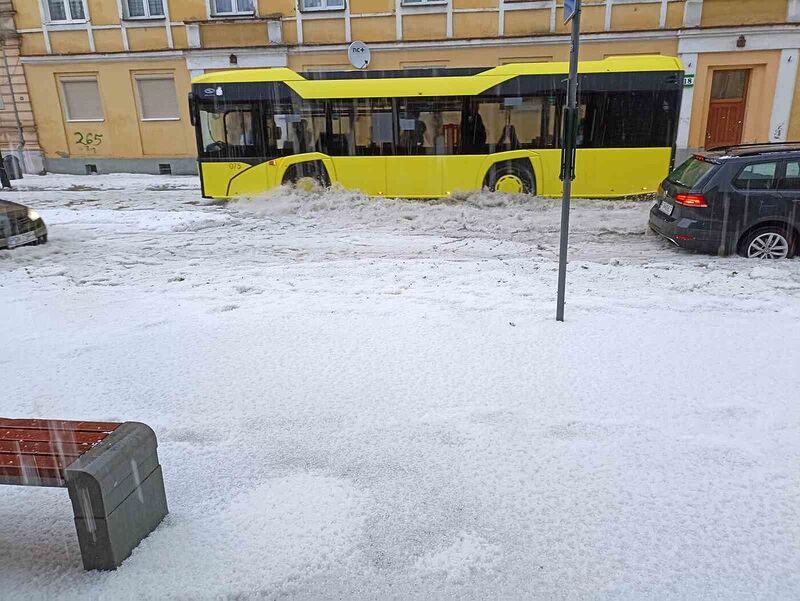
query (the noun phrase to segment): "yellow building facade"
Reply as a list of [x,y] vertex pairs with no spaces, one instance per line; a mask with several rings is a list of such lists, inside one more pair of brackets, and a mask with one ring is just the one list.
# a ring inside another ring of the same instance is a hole
[[[370,70],[446,67],[491,67],[506,63],[567,60],[569,49],[569,28],[563,24],[563,0],[12,0],[18,56],[36,130],[25,169],[78,173],[113,171],[195,173],[195,134],[189,122],[187,98],[192,77],[216,70],[288,66],[297,71],[348,70],[347,46],[358,39],[371,47]],[[781,141],[800,138],[800,78],[796,77],[800,50],[800,0],[585,0],[583,4],[581,59],[592,60],[614,55],[663,54],[682,59],[686,73],[678,141],[679,149],[701,148],[720,143]],[[0,139],[5,153],[14,146],[13,135]]]

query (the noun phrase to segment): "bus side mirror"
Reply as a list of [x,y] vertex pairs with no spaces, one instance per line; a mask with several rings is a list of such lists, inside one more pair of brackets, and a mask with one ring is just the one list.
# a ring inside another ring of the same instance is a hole
[[190,122],[192,126],[197,126],[196,104],[196,100],[191,92],[188,97],[189,104],[189,108]]
[[272,128],[273,138],[273,139],[278,140],[282,138],[282,130],[279,126],[275,126]]

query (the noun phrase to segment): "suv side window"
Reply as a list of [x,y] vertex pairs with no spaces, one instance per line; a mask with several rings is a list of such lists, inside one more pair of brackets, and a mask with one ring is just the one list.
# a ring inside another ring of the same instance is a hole
[[778,169],[778,162],[765,162],[752,164],[745,166],[739,173],[734,181],[734,186],[741,189],[752,190],[771,190],[777,188],[776,176]]
[[786,168],[784,177],[781,180],[779,187],[782,190],[800,191],[800,160],[791,160],[786,162]]

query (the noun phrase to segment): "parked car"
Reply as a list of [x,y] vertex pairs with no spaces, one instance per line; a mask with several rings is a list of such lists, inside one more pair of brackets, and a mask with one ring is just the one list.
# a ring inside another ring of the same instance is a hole
[[47,230],[43,220],[35,211],[23,205],[0,199],[0,249],[11,248],[31,244],[44,244],[47,240]]
[[800,246],[800,142],[794,143],[744,145],[714,150],[694,155],[671,172],[660,186],[655,204],[650,211],[649,226],[655,232],[678,246],[696,251],[720,254],[738,253],[745,257],[779,259],[792,257]]

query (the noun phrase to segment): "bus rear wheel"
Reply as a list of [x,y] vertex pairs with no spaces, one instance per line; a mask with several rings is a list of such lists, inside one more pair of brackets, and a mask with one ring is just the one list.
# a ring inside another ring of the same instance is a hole
[[535,178],[531,169],[520,162],[516,162],[503,163],[492,166],[487,175],[486,181],[488,189],[495,192],[525,194],[536,194]]

